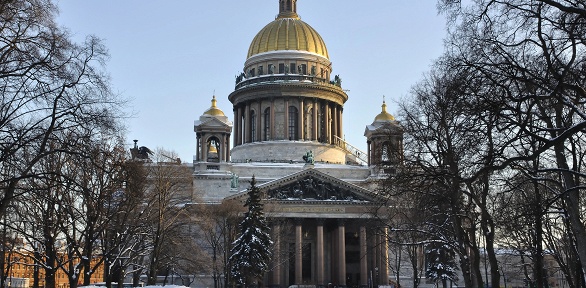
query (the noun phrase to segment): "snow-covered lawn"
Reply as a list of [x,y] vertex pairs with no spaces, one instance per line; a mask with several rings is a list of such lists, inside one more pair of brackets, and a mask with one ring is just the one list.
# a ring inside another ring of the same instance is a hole
[[[166,285],[164,286],[155,285],[151,286],[145,286],[141,288],[159,288],[163,287],[168,288],[189,288],[189,287],[178,285]],[[78,288],[103,288],[106,286],[95,286],[89,285],[91,286],[78,286]],[[113,285],[113,287],[118,287],[115,285]]]

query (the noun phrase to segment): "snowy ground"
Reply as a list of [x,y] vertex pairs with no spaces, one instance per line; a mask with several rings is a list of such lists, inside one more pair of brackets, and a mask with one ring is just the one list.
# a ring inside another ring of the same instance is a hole
[[[156,285],[154,286],[145,286],[142,288],[159,288],[163,287],[168,288],[187,288],[189,287],[178,285],[168,285],[162,286]],[[95,286],[89,285],[91,286],[78,286],[78,288],[103,288],[106,286]],[[117,286],[112,286],[115,287]]]

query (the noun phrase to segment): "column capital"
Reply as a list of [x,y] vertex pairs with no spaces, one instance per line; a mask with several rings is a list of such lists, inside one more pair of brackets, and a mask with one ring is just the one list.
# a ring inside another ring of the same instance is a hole
[[282,219],[278,218],[269,218],[267,222],[271,225],[275,226],[277,225],[281,225],[284,221]]

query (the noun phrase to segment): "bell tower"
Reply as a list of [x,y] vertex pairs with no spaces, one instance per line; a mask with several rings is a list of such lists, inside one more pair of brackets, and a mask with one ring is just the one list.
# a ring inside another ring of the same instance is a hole
[[368,166],[371,167],[371,174],[376,175],[380,173],[388,174],[394,172],[394,167],[403,163],[403,129],[400,124],[391,114],[386,111],[387,105],[383,99],[382,110],[375,118],[374,122],[366,127],[364,135],[367,139]]
[[193,162],[214,162],[223,163],[229,161],[230,153],[230,137],[232,129],[232,124],[224,114],[217,106],[217,101],[214,95],[211,101],[211,106],[194,124],[194,130],[196,133],[196,156]]

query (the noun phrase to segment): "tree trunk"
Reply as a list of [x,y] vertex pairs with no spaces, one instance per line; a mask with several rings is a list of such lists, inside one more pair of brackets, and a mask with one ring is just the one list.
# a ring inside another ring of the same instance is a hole
[[110,260],[111,259],[107,258],[106,259],[104,262],[104,280],[106,284],[106,287],[113,287],[111,286],[112,282],[112,272],[110,268]]
[[44,240],[46,257],[44,265],[45,269],[45,288],[55,288],[56,284],[55,274],[57,270],[56,265],[57,260],[56,253],[54,249],[55,245],[55,239],[51,235],[50,227],[51,227],[50,223],[45,223],[44,230],[44,234],[45,242]]
[[473,243],[470,248],[470,257],[472,260],[470,266],[471,264],[471,270],[472,276],[471,274],[472,287],[481,287],[483,282],[481,270],[480,272],[480,254],[478,246],[476,243]]
[[[6,264],[6,253],[5,249],[0,249],[0,287],[7,287],[7,285],[5,285],[7,273],[5,273],[5,268],[9,267]],[[5,237],[6,233],[4,232],[3,236],[2,243],[6,243],[6,241]],[[3,225],[4,227],[6,226],[4,225]]]
[[483,176],[483,183],[481,206],[481,230],[484,237],[485,245],[485,255],[488,259],[491,270],[490,283],[492,287],[500,287],[500,272],[498,263],[495,251],[494,244],[495,231],[494,222],[488,210],[487,197],[490,192],[489,187],[489,182],[488,175]]
[[39,273],[40,266],[39,264],[40,254],[38,250],[39,248],[37,244],[35,242],[34,251],[34,258],[33,277],[33,288],[39,288],[40,276]]
[[534,183],[535,201],[533,211],[535,224],[534,228],[535,234],[534,244],[535,246],[533,250],[534,264],[535,282],[538,287],[546,287],[544,281],[544,272],[543,245],[543,215],[542,211],[545,207],[542,207],[542,195],[537,183]]
[[133,269],[133,287],[137,287],[139,286],[140,278],[141,273],[142,269],[139,269],[135,266]]
[[[418,288],[419,284],[419,280],[418,253],[418,246],[412,246],[407,248],[409,252],[409,254],[413,275],[412,273],[413,281],[413,288]],[[397,275],[397,286],[400,287],[400,283],[398,281],[399,277]]]
[[121,265],[119,269],[121,271],[118,273],[117,286],[119,288],[123,288],[125,276],[123,267]]
[[[461,217],[460,219],[461,201],[460,183],[454,178],[450,180],[452,181],[451,190],[451,197],[450,202],[452,223],[456,240],[458,247],[458,253],[460,257],[460,268],[463,276],[465,287],[474,287],[471,278],[471,269],[469,253],[467,248],[470,246],[466,232],[463,227]],[[458,174],[452,171],[453,176]],[[456,166],[452,163],[451,167],[455,167]],[[451,168],[455,170],[457,173],[457,169]]]
[[564,192],[564,197],[562,197],[565,203],[569,222],[573,233],[575,236],[576,242],[575,240],[576,249],[582,269],[582,279],[580,279],[582,283],[586,282],[584,275],[586,275],[586,249],[586,229],[582,221],[580,211],[580,192],[574,180],[572,170],[570,169],[563,151],[564,151],[565,147],[563,142],[555,145],[555,150],[557,165],[562,170],[561,174],[564,179],[563,184]]
[[500,272],[498,263],[494,247],[494,225],[491,225],[492,221],[488,221],[491,223],[485,223],[486,228],[482,230],[484,231],[486,245],[485,249],[486,257],[488,257],[489,264],[491,269],[490,279],[490,283],[492,287],[500,287]]
[[85,258],[83,258],[80,260],[83,267],[83,286],[89,286],[91,282],[91,277],[93,273],[92,265],[91,263],[93,248],[93,241],[88,240],[90,239],[94,239],[93,230],[90,226],[88,233],[88,239],[85,244],[84,253]]
[[[466,245],[462,235],[464,233],[462,227],[459,225],[460,221],[455,219],[455,225],[454,223],[456,236],[458,243],[459,250],[458,252],[460,256],[460,268],[462,272],[465,287],[474,287],[471,276],[471,271],[470,258],[467,249],[468,245]],[[458,218],[457,216],[452,218]]]

